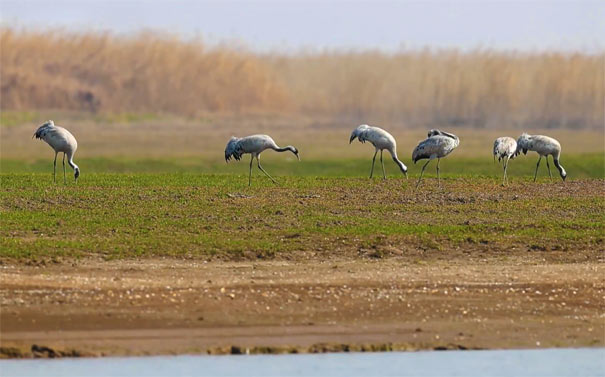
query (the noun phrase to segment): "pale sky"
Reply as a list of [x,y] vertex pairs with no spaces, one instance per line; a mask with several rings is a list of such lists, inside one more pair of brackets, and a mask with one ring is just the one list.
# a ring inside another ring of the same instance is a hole
[[4,25],[39,28],[58,27],[77,30],[88,29],[128,33],[144,29],[173,32],[186,37],[195,35],[213,43],[237,41],[253,50],[262,51],[276,50],[293,52],[302,49],[378,49],[390,52],[408,48],[429,47],[433,48],[546,50],[597,52],[605,50],[605,1],[262,1],[104,0],[33,0],[0,0],[0,22]]

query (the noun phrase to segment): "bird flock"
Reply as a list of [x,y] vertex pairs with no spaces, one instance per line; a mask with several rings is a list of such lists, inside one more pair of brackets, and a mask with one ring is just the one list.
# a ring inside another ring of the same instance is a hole
[[[499,137],[494,142],[493,149],[494,163],[497,156],[503,167],[503,186],[508,182],[507,171],[509,161],[517,156],[522,152],[535,151],[539,156],[534,176],[536,182],[538,168],[543,157],[545,157],[549,175],[552,178],[548,156],[552,157],[555,166],[558,170],[563,181],[565,181],[567,173],[560,163],[561,146],[559,142],[551,137],[540,135],[529,135],[524,133],[516,140],[511,137]],[[260,154],[267,149],[271,149],[277,152],[292,152],[300,162],[299,150],[293,146],[279,147],[269,135],[258,134],[241,138],[233,137],[229,140],[225,149],[225,161],[229,162],[233,158],[238,162],[244,154],[251,154],[249,169],[249,186],[251,185],[252,165],[256,157],[257,167],[273,182],[277,184],[276,180],[264,170],[260,162]],[[412,160],[415,165],[418,160],[428,159],[423,166],[416,187],[420,185],[425,170],[430,161],[437,159],[436,171],[439,188],[440,184],[439,164],[441,159],[447,156],[459,146],[460,140],[455,134],[435,129],[428,131],[426,139],[419,142],[412,152]],[[66,182],[65,156],[73,169],[76,184],[80,173],[80,168],[74,163],[73,158],[78,146],[75,137],[66,129],[55,125],[53,121],[49,120],[40,126],[33,135],[36,139],[44,140],[55,151],[53,175],[53,181],[56,182],[56,161],[58,153],[63,152],[64,185]],[[380,150],[380,159],[384,180],[386,176],[383,158],[383,151],[387,150],[403,175],[407,178],[408,167],[398,158],[395,138],[384,129],[364,124],[354,129],[350,136],[349,145],[357,138],[361,143],[370,142],[375,148],[369,178],[373,177],[376,156]]]

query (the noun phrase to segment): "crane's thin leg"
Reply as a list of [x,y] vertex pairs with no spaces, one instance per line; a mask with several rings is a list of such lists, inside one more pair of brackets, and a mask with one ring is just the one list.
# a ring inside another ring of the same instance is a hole
[[418,181],[416,185],[416,189],[417,189],[422,178],[424,171],[426,167],[430,162],[431,160],[429,159],[425,165],[423,167],[421,171],[421,174]]
[[507,169],[508,163],[510,159],[511,158],[507,156],[506,159],[504,166],[504,170],[503,185],[502,183],[503,187],[507,182],[508,181],[507,176]]
[[548,158],[548,154],[546,157],[546,162],[548,170],[550,180],[552,181],[552,176],[550,168]]
[[438,158],[438,161],[436,169],[437,171],[438,183],[438,187],[440,187],[440,177],[439,170],[440,170],[439,168],[440,158]]
[[374,155],[373,158],[371,170],[370,177],[371,179],[373,175],[374,166],[375,164],[375,160],[378,150],[376,150]]
[[63,156],[63,162],[62,160],[63,165],[64,179],[64,184],[66,184],[66,175],[65,158],[65,152]]
[[258,155],[257,158],[258,168],[268,177],[276,184],[278,184],[262,167],[260,163],[260,159]]
[[251,154],[251,158],[249,168],[249,186],[251,186],[251,177],[252,165],[254,157],[254,156],[255,155]]
[[55,154],[54,163],[53,178],[53,182],[56,183],[56,161],[58,153],[57,151]]
[[542,157],[541,154],[537,163],[534,177],[534,183],[536,180],[538,168]]
[[381,150],[380,160],[381,162],[383,175],[383,179],[386,179],[385,169],[383,161],[383,150]]

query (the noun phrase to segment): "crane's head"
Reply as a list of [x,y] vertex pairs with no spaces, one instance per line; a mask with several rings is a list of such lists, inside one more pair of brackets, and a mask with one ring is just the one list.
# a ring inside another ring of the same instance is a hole
[[74,177],[77,184],[77,181],[80,175],[80,170],[78,166],[76,165],[74,169]]
[[300,159],[299,152],[297,148],[293,146],[287,146],[286,149],[287,149],[293,153],[297,158],[300,162]]

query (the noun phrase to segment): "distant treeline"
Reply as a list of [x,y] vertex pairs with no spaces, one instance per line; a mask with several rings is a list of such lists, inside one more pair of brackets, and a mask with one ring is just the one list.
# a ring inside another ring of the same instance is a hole
[[125,112],[164,113],[192,116],[214,113],[228,114],[275,113],[358,121],[394,121],[411,126],[442,125],[461,125],[478,127],[599,128],[604,124],[605,54],[555,53],[523,53],[480,50],[470,52],[419,50],[396,53],[331,51],[290,54],[256,54],[237,47],[208,47],[200,40],[185,40],[165,34],[145,33],[129,36],[93,32],[31,31],[6,28],[0,30],[0,60],[1,110],[34,110],[45,109],[102,112]]

